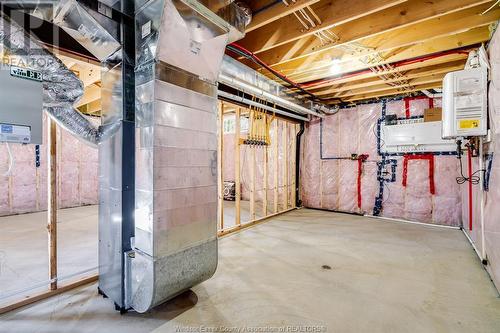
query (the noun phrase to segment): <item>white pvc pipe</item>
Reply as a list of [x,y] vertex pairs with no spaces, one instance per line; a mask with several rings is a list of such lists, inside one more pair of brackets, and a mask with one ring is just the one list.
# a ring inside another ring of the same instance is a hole
[[484,209],[485,204],[484,199],[484,186],[483,188],[484,180],[484,174],[483,170],[484,166],[483,161],[483,138],[479,136],[479,167],[480,173],[479,171],[480,179],[480,214],[481,236],[481,260],[486,260],[485,243]]
[[262,99],[274,103],[298,113],[305,114],[311,114],[311,115],[323,118],[323,115],[304,107],[278,96],[276,96],[262,89],[252,85],[246,83],[240,80],[228,76],[224,74],[219,74],[219,81],[227,85],[238,89]]
[[256,107],[275,113],[279,114],[296,119],[304,121],[309,122],[309,119],[305,117],[292,114],[288,112],[273,108],[263,104],[247,99],[243,97],[224,92],[219,90],[218,93],[219,96],[235,101],[239,102]]

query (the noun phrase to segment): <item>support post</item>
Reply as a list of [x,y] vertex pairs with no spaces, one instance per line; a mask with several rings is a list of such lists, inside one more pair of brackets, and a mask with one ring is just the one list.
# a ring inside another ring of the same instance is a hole
[[247,146],[250,150],[250,179],[251,177],[250,183],[251,181],[250,188],[250,220],[252,221],[256,219],[255,202],[255,195],[256,187],[255,185],[256,181],[255,176],[256,176],[255,172],[256,156],[256,146],[252,145],[248,146]]
[[240,121],[241,107],[236,108],[235,121],[235,156],[234,161],[235,159],[235,223],[238,227],[241,223],[240,205],[241,193],[240,168]]
[[288,187],[289,189],[288,182],[288,142],[287,138],[288,128],[288,122],[284,121],[283,124],[282,138],[283,142],[283,176],[282,174],[283,180],[283,210],[286,210],[288,207]]
[[274,164],[273,168],[274,174],[274,198],[273,202],[274,206],[274,213],[276,214],[278,211],[278,197],[279,199],[278,192],[278,166],[279,168],[278,159],[278,131],[279,121],[276,117],[275,119],[274,134],[273,138],[274,140],[273,144],[274,148],[273,150],[274,160]]
[[57,290],[57,128],[56,123],[52,119],[48,118],[48,179],[48,212],[47,214],[48,218],[47,222],[48,240],[49,264],[49,278],[51,281],[50,286],[50,290]]
[[219,126],[218,155],[218,193],[219,215],[219,228],[221,231],[224,227],[224,192],[223,169],[223,152],[224,130],[223,126],[224,122],[224,102],[220,102],[219,113]]
[[[262,210],[262,215],[264,218],[267,214],[267,200],[268,192],[267,194],[268,188],[268,145],[265,145],[264,148],[263,172],[263,189]],[[267,136],[267,130],[268,118],[267,114],[264,113],[265,124],[264,133],[264,138],[267,139],[266,134]]]
[[296,179],[295,175],[296,169],[296,156],[292,155],[295,154],[296,150],[297,139],[296,134],[297,136],[297,124],[293,124],[292,127],[292,133],[291,137],[292,143],[291,151],[292,157],[291,169],[290,169],[292,174],[291,181],[291,189],[292,187],[291,196],[291,207],[295,208],[296,206]]

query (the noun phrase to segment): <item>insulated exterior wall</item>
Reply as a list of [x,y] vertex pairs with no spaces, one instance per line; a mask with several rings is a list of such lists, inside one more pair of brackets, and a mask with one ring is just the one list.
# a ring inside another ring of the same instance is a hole
[[[278,119],[272,121],[270,125],[270,133],[271,143],[268,147],[267,178],[267,194],[268,212],[272,212],[272,208],[274,204],[274,170],[275,166],[274,147],[275,140],[277,140],[278,178],[278,210],[282,209],[286,185],[283,181],[284,179],[285,145],[287,146],[288,162],[287,166],[288,178],[288,201],[291,206],[291,201],[293,188],[292,184],[295,179],[295,170],[291,162],[295,159],[296,152],[293,149],[293,142],[296,140],[297,130],[293,123],[289,123],[284,120]],[[251,182],[251,177],[252,149],[255,149],[255,198],[256,202],[262,202],[264,197],[264,170],[265,148],[261,146],[254,147],[242,144],[240,147],[240,165],[241,199],[249,201],[252,187]],[[224,181],[234,181],[235,177],[235,169],[234,156],[236,140],[234,133],[224,133],[223,154],[223,175]],[[283,141],[283,136],[284,126],[288,126],[286,137],[286,142]],[[241,137],[245,138],[248,132],[241,132]],[[277,137],[275,137],[275,129],[277,125]]]
[[[377,163],[382,159],[377,150],[377,121],[382,117],[382,103],[372,103],[339,110],[337,114],[326,116],[321,122],[318,118],[308,123],[303,138],[303,148],[301,164],[301,196],[304,206],[345,212],[373,214],[376,198],[379,194],[380,186],[377,177],[378,168]],[[408,160],[407,187],[402,186],[403,168],[403,156],[388,156],[387,160],[396,160],[395,182],[384,182],[381,216],[404,219],[421,222],[457,226],[461,225],[461,198],[460,189],[455,180],[458,173],[458,162],[455,156],[447,156],[435,155],[434,160],[434,179],[436,191],[434,195],[430,194],[429,171],[429,162],[425,160]],[[428,97],[408,100],[394,100],[386,103],[386,114],[395,114],[400,118],[423,116],[424,110],[430,106]],[[360,180],[361,184],[358,192],[358,160],[350,160],[351,154],[368,154],[367,161],[362,163]],[[440,106],[441,100],[435,98],[433,106]],[[361,199],[358,206],[358,193]]]
[[[486,146],[487,153],[493,154],[492,167],[486,174],[490,176],[489,185],[489,191],[485,193],[485,213],[484,217],[485,233],[485,249],[488,262],[486,268],[490,274],[497,288],[500,288],[500,204],[500,136],[500,33],[497,28],[496,32],[493,36],[489,48],[490,67],[489,106],[490,127],[492,134],[492,142]],[[481,249],[480,225],[479,212],[479,186],[474,186],[473,227],[471,238],[475,241],[477,249]],[[474,159],[473,170],[478,170],[477,159]],[[465,199],[467,190],[464,186],[463,191]],[[485,163],[485,169],[489,170],[488,163]],[[469,208],[464,204],[465,211]]]
[[[35,145],[10,144],[15,163],[10,177],[1,176],[8,167],[8,153],[4,143],[0,145],[0,216],[4,216],[41,211],[47,210],[47,166],[46,115],[43,116],[43,143],[40,147],[40,167],[36,167]],[[57,183],[59,208],[66,208],[97,204],[98,200],[98,150],[77,139],[65,130],[58,128],[57,134],[58,154],[57,162],[58,166],[58,179]],[[94,118],[88,118],[93,122],[98,123],[100,119]]]

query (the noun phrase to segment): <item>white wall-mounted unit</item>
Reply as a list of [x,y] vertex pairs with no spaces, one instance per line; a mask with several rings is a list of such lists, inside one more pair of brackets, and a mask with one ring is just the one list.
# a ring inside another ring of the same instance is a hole
[[487,134],[487,69],[482,67],[448,73],[443,80],[443,98],[442,102],[443,110],[443,118],[442,137],[446,139],[460,137],[479,136],[483,136]]
[[451,152],[456,151],[456,145],[454,140],[445,140],[441,138],[441,121],[429,122],[423,122],[423,118],[418,120],[400,120],[396,125],[387,125],[382,121],[380,134],[381,138],[381,153],[398,153]]
[[0,142],[2,142],[42,144],[42,120],[43,98],[41,76],[41,72],[11,66],[10,70],[0,69]]

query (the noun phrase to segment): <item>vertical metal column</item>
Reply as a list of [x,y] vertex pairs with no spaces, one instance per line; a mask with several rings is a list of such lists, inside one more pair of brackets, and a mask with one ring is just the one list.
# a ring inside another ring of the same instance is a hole
[[[135,224],[134,220],[135,216],[135,23],[133,19],[135,8],[134,2],[130,1],[122,1],[122,11],[125,15],[122,17],[121,28],[121,41],[123,49],[122,70],[123,93],[122,150],[122,239],[122,253],[132,250],[131,238],[135,235]],[[125,301],[126,299],[125,286],[123,282],[122,287],[122,304],[120,310],[122,312],[126,310]],[[126,270],[122,269],[122,281],[125,281]],[[122,260],[122,268],[125,267],[125,258],[123,255]]]

